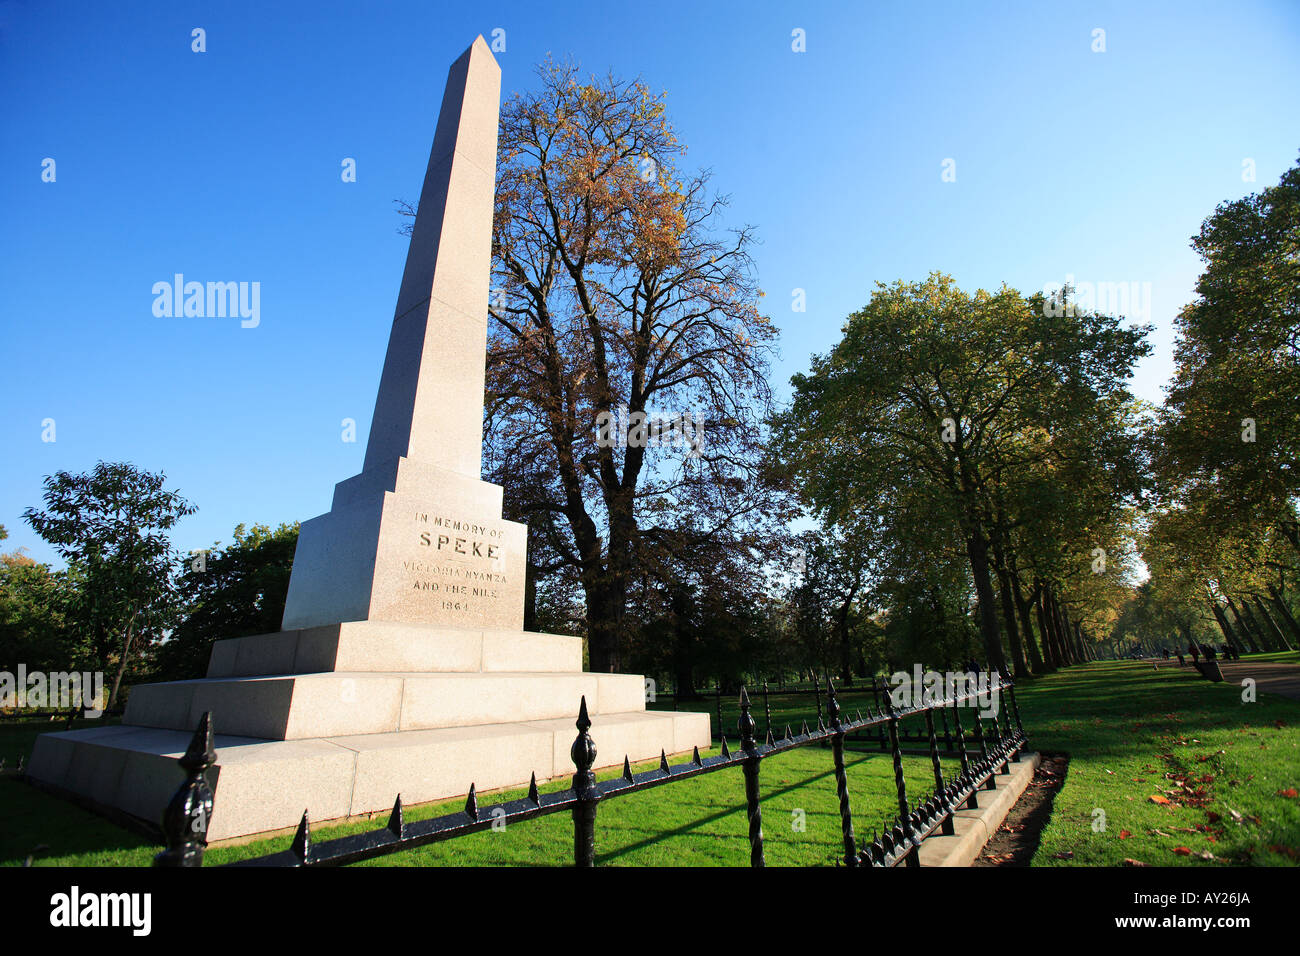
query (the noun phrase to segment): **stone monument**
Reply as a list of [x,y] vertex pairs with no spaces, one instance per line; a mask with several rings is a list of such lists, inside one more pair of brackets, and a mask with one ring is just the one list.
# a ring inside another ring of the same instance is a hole
[[121,725],[40,736],[28,767],[31,779],[94,804],[154,822],[183,777],[176,762],[204,711],[212,711],[218,755],[215,806],[208,839],[215,840],[295,826],[305,808],[313,822],[390,809],[399,793],[405,805],[528,782],[572,774],[569,752],[579,700],[586,695],[602,767],[710,746],[708,714],[646,711],[643,677],[582,672],[581,638],[522,631],[527,527],[502,519],[502,488],[481,481],[482,422],[500,70],[481,35],[449,71],[395,310],[362,472],[336,485],[330,511],[301,526],[281,632],[215,642],[205,679],[133,687]]

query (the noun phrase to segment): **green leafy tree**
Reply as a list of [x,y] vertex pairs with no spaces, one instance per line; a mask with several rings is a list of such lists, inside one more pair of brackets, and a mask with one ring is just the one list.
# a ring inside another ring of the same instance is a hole
[[1011,288],[966,294],[948,277],[936,273],[921,283],[878,285],[868,305],[848,318],[841,342],[826,356],[815,357],[811,374],[794,377],[795,397],[791,409],[776,420],[779,442],[810,506],[826,520],[836,524],[858,514],[874,514],[893,535],[929,522],[928,541],[941,536],[943,528],[963,547],[970,570],[986,657],[995,668],[1006,668],[992,578],[996,557],[992,549],[1005,525],[1006,497],[1017,488],[1018,476],[1060,458],[1059,448],[1104,432],[1103,423],[1115,420],[1098,409],[1130,400],[1124,384],[1137,360],[1148,352],[1144,328],[1124,328],[1119,318],[1068,308],[1048,309],[1040,296],[1025,297]]
[[164,488],[165,474],[147,472],[127,463],[100,463],[89,473],[58,472],[44,480],[44,509],[26,508],[24,518],[43,539],[52,545],[77,576],[80,592],[76,613],[77,624],[88,637],[100,665],[106,669],[116,662],[107,708],[115,706],[124,674],[135,657],[159,638],[171,624],[175,608],[173,572],[177,558],[168,534],[177,521],[197,510],[176,492]]
[[79,594],[69,572],[52,571],[48,565],[39,564],[24,554],[12,552],[0,555],[0,670],[15,671],[18,664],[25,664],[29,670],[55,671],[78,670],[93,662],[93,653],[75,627],[75,614]]
[[1293,506],[1300,493],[1300,165],[1286,171],[1278,185],[1242,199],[1220,205],[1204,223],[1191,245],[1206,264],[1196,286],[1197,297],[1177,316],[1176,371],[1152,443],[1153,464],[1167,502],[1202,496],[1217,504],[1202,511],[1215,533],[1226,533],[1240,523],[1274,523],[1299,554],[1300,537]]
[[187,560],[177,583],[177,593],[182,605],[182,617],[165,642],[157,649],[158,676],[169,681],[204,677],[213,642],[221,639],[277,632],[280,628],[299,529],[297,522],[276,527],[236,525],[231,543],[223,547],[218,541],[212,548]]

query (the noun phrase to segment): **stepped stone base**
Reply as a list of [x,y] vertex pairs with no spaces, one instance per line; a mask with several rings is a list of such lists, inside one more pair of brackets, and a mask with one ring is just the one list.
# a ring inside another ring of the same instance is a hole
[[[215,803],[208,836],[213,841],[295,826],[306,809],[313,823],[391,808],[399,792],[406,806],[466,794],[472,782],[481,791],[527,784],[533,772],[539,782],[573,773],[569,750],[576,733],[573,717],[461,727],[277,741],[219,734],[214,738],[219,761],[214,769]],[[41,735],[27,773],[45,785],[156,824],[165,805],[184,779],[176,760],[188,745],[192,732],[121,725]],[[632,712],[592,716],[598,768],[621,765],[625,754],[633,762],[710,746],[709,715],[680,712]]]
[[39,736],[27,772],[39,784],[154,824],[184,778],[177,762],[204,712],[212,712],[218,761],[212,772],[216,802],[208,839],[218,840],[295,826],[305,809],[315,822],[390,809],[399,793],[407,805],[466,794],[472,782],[481,791],[567,776],[574,770],[569,754],[580,700],[586,697],[600,768],[690,751],[712,744],[708,714],[645,712],[642,676],[583,673],[580,638],[518,631],[459,629],[373,621],[356,621],[216,642],[205,679],[133,687],[122,725]]

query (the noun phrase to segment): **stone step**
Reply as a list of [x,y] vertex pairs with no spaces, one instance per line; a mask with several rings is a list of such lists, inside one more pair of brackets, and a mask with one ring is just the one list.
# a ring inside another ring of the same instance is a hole
[[356,621],[217,641],[213,644],[207,674],[211,678],[341,671],[426,672],[526,671],[579,673],[582,669],[582,639],[578,637],[509,630],[440,628],[416,624],[376,621]]
[[220,716],[222,729],[230,734],[274,740],[308,739],[343,734],[371,734],[559,718],[573,720],[585,695],[590,713],[623,713],[644,710],[644,679],[637,675],[582,673],[512,673],[410,674],[400,673],[340,672],[297,675],[209,679],[142,685],[132,688],[123,721],[126,725],[182,730],[193,728],[205,711]]
[[[216,735],[215,806],[208,839],[219,840],[296,826],[305,808],[313,824],[359,814],[388,811],[399,793],[407,806],[466,794],[472,782],[479,791],[526,785],[532,772],[540,782],[574,773],[569,751],[577,732],[573,717],[451,728],[278,741],[223,734]],[[193,730],[166,730],[121,725],[40,735],[28,766],[29,777],[55,791],[75,794],[99,807],[125,813],[155,824],[184,777],[175,759],[185,751]],[[597,768],[621,765],[625,755],[633,762],[710,747],[709,715],[682,711],[592,714]],[[214,730],[229,725],[220,712],[213,712]]]

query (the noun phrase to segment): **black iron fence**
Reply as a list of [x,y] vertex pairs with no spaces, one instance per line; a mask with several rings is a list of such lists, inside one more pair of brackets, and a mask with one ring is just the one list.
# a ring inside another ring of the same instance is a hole
[[[336,866],[455,838],[507,823],[568,811],[573,821],[575,866],[594,867],[597,813],[600,802],[739,765],[743,773],[751,866],[765,866],[759,781],[762,760],[809,744],[827,743],[832,751],[846,865],[871,867],[918,866],[921,841],[936,832],[952,835],[954,814],[964,806],[975,807],[978,791],[996,789],[995,775],[1007,772],[1026,744],[1012,681],[996,674],[980,696],[991,692],[1010,706],[994,707],[989,718],[972,709],[973,734],[963,728],[961,709],[978,694],[951,692],[901,708],[875,686],[877,707],[847,720],[836,698],[833,683],[826,682],[826,719],[819,716],[815,729],[804,723],[796,735],[788,725],[778,738],[772,728],[769,708],[765,738],[760,734],[747,690],[740,689],[739,749],[732,751],[723,736],[719,755],[702,758],[697,747],[689,761],[671,766],[662,751],[658,768],[634,774],[626,756],[621,776],[598,782],[593,771],[597,753],[585,700],[581,700],[571,754],[576,770],[566,791],[540,794],[534,774],[527,797],[480,808],[472,785],[463,811],[407,823],[399,794],[386,827],[318,843],[313,841],[306,811],[287,850],[226,865],[289,867]],[[167,849],[157,855],[154,866],[201,867],[215,799],[205,773],[215,762],[212,714],[206,713],[179,762],[187,776],[164,812],[162,827]],[[884,831],[867,840],[855,835],[844,756],[845,741],[852,737],[873,740],[892,755],[898,811]],[[927,799],[910,802],[902,760],[908,740],[923,741],[932,764],[933,788]],[[960,772],[946,781],[941,764],[941,755],[960,759]],[[900,730],[900,721],[912,717],[924,718],[924,734]],[[945,748],[940,747],[935,714],[941,715]]]

